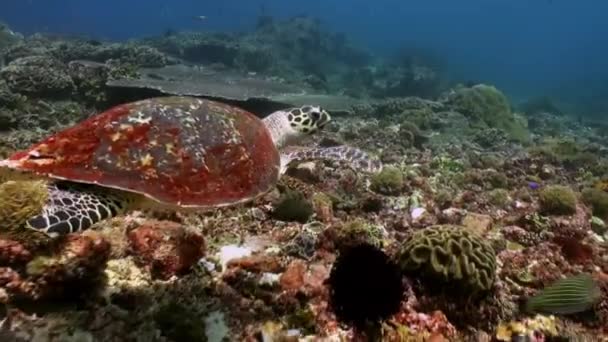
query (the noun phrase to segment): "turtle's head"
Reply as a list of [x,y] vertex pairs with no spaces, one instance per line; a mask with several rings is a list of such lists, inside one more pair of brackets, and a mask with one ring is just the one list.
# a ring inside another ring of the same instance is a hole
[[301,107],[276,111],[263,120],[270,131],[275,144],[280,147],[294,143],[304,136],[312,134],[323,128],[331,119],[329,113],[319,106],[306,105]]
[[312,134],[323,128],[331,119],[329,113],[319,106],[306,105],[298,108],[293,108],[286,111],[287,117],[290,127],[300,134]]

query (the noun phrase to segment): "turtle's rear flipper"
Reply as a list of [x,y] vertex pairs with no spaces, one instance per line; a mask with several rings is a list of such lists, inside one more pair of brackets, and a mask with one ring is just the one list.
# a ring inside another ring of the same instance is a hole
[[103,220],[108,219],[124,212],[127,204],[121,197],[107,190],[82,184],[64,183],[57,183],[48,185],[49,191],[49,198],[47,203],[40,214],[28,220],[25,225],[29,228],[40,231],[52,236],[58,236],[76,232],[88,229],[94,224]]
[[281,172],[285,172],[290,163],[316,159],[325,160],[332,160],[347,164],[357,170],[370,173],[374,173],[378,172],[382,169],[382,165],[381,161],[371,156],[362,150],[346,145],[342,145],[338,146],[313,148],[295,151],[286,153],[281,156],[282,162]]

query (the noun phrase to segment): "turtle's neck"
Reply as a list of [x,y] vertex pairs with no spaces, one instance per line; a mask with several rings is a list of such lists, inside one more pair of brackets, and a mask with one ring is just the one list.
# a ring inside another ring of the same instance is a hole
[[291,127],[287,118],[287,112],[283,111],[276,111],[263,119],[263,121],[270,133],[273,141],[278,149],[294,143],[298,141],[301,136],[298,132]]

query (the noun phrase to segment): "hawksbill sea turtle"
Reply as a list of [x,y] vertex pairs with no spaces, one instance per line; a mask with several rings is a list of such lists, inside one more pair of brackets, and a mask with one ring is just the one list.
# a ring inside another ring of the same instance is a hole
[[297,142],[301,138],[322,129],[331,119],[327,111],[312,105],[277,111],[262,119],[246,111],[230,105],[210,100],[184,96],[169,96],[152,98],[119,105],[53,135],[23,151],[17,152],[0,162],[0,171],[10,179],[23,178],[42,178],[47,180],[49,197],[42,211],[26,221],[26,227],[54,237],[87,229],[97,222],[134,210],[185,210],[208,210],[252,201],[271,190],[292,162],[314,159],[321,159],[347,162],[352,167],[365,172],[378,172],[382,166],[381,162],[352,146],[316,147],[281,153],[279,149]]

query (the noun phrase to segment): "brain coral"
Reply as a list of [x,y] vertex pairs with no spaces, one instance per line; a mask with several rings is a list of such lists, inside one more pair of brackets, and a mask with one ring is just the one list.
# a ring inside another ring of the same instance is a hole
[[436,225],[416,232],[404,243],[399,257],[402,270],[406,272],[422,271],[424,275],[455,283],[464,288],[474,291],[490,290],[494,282],[496,263],[496,257],[495,252],[491,246],[484,242],[482,238],[468,231],[464,227],[449,225]]

